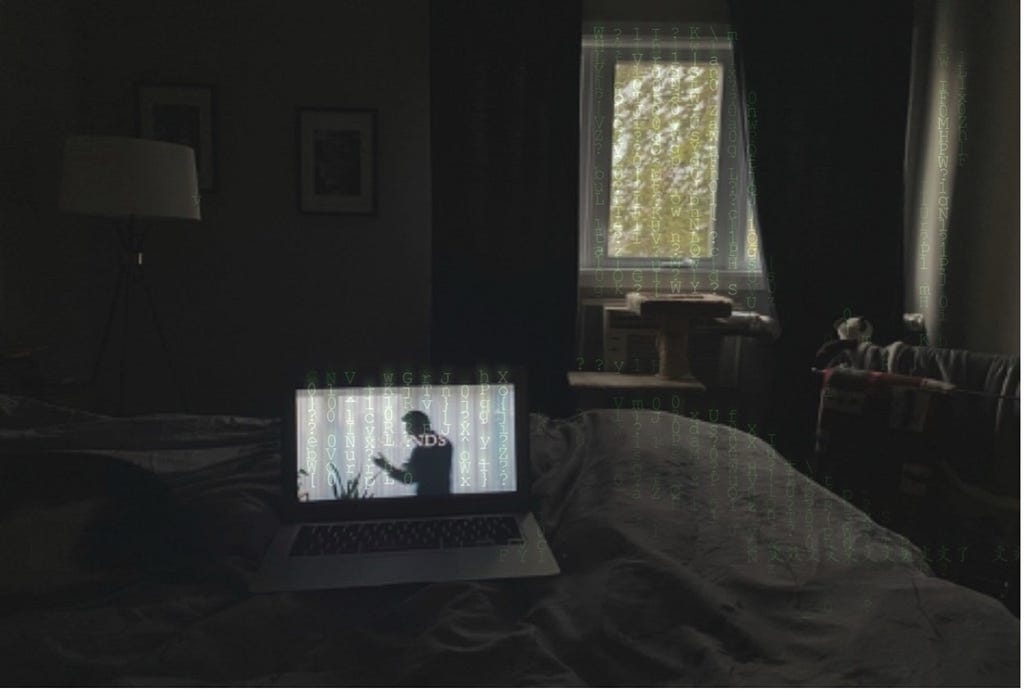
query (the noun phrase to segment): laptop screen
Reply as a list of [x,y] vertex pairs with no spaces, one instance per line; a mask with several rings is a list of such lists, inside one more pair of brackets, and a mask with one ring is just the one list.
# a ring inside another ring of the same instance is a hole
[[303,502],[327,502],[412,497],[442,498],[453,495],[482,495],[517,491],[515,435],[515,384],[457,384],[308,388],[295,390],[296,464],[298,501]]

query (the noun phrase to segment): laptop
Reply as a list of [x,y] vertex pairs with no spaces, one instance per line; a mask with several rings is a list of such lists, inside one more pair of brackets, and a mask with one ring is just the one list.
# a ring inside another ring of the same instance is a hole
[[282,484],[285,499],[283,521],[250,588],[254,592],[292,591],[412,583],[557,575],[560,570],[529,507],[529,430],[525,378],[521,370],[475,368],[470,371],[437,370],[381,371],[372,375],[348,370],[307,375],[304,386],[290,389],[283,423]]

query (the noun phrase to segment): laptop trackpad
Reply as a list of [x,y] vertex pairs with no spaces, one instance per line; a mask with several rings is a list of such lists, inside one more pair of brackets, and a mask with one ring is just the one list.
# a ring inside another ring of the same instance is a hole
[[421,552],[401,554],[365,556],[360,559],[360,572],[364,581],[379,583],[449,580],[455,578],[458,573],[458,555],[448,552]]

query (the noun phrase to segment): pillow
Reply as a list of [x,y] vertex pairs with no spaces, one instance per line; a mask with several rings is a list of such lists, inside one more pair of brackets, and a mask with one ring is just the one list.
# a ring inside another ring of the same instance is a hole
[[26,452],[0,452],[0,563],[0,612],[9,612],[31,606],[66,604],[103,595],[147,576],[173,577],[183,575],[202,553],[200,533],[192,516],[173,496],[154,474],[122,460],[84,453]]

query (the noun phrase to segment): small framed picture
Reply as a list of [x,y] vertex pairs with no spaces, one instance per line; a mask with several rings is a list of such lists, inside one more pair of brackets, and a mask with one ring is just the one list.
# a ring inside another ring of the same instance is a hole
[[201,191],[213,191],[215,187],[215,165],[213,125],[214,91],[213,86],[205,85],[139,84],[137,88],[138,135],[143,138],[184,144],[192,147],[195,151],[199,187]]
[[376,211],[376,111],[365,109],[315,109],[303,108],[298,110],[299,192],[299,211],[308,213],[373,215]]

